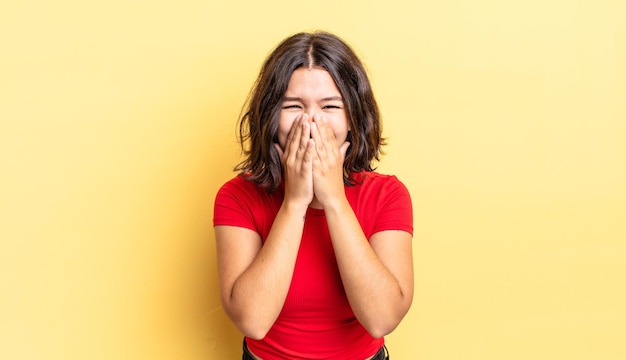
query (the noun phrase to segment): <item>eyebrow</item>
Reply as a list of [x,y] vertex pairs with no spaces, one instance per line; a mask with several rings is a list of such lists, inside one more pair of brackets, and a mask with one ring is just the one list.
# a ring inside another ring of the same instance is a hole
[[[329,96],[331,97],[326,97],[321,99],[321,101],[343,101],[342,97],[340,96]],[[285,97],[284,96],[283,101],[302,101],[302,98],[298,97]]]

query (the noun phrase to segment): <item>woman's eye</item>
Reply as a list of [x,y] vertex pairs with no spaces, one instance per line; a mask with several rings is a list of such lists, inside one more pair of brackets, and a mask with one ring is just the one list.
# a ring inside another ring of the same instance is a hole
[[340,106],[334,105],[328,105],[324,106],[324,109],[340,109]]
[[285,105],[281,108],[286,109],[299,109],[301,108],[300,105],[294,104],[290,104],[292,105]]

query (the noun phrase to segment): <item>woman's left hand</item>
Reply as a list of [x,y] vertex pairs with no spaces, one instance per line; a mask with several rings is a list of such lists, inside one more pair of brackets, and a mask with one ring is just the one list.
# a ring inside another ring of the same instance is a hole
[[343,176],[344,174],[343,165],[346,153],[350,144],[347,140],[339,146],[333,130],[324,116],[316,113],[311,124],[311,135],[314,141],[315,153],[313,160],[313,187],[315,196],[324,208],[336,200],[345,199],[345,194]]

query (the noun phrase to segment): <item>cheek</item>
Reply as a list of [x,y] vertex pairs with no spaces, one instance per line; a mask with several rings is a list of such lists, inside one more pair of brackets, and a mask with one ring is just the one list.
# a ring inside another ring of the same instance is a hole
[[292,125],[294,120],[286,116],[281,116],[278,126],[277,133],[278,142],[282,150],[283,149],[284,150],[289,131],[290,131]]
[[349,130],[349,125],[347,119],[344,117],[340,117],[332,120],[332,124],[331,126],[335,135],[338,145],[342,145],[347,138]]
[[346,128],[341,128],[343,129],[339,129],[335,130],[335,135],[337,142],[338,145],[341,146],[347,138],[348,134],[348,132]]

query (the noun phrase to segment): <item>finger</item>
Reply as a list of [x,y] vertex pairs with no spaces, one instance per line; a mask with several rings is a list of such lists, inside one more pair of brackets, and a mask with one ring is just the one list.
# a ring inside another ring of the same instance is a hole
[[307,169],[308,169],[312,168],[312,164],[314,159],[316,156],[315,148],[315,144],[314,140],[310,139],[308,139],[306,145],[306,151],[304,152],[303,159],[303,166]]
[[298,116],[292,125],[288,138],[288,140],[285,146],[285,151],[288,155],[288,156],[292,154],[296,154],[299,146],[302,129],[301,122],[302,124],[302,116]]
[[333,148],[336,148],[336,139],[334,131],[330,125],[327,118],[323,117],[322,122],[324,124],[323,131],[323,136],[325,140],[334,145]]
[[298,118],[296,118],[292,124],[288,133],[287,138],[285,144],[285,149],[286,151],[289,145],[292,141],[294,134],[296,125],[298,121]]
[[315,121],[317,125],[318,131],[320,135],[320,139],[324,144],[329,143],[335,144],[335,139],[334,132],[328,121],[326,117],[322,115],[316,114]]
[[315,160],[319,160],[326,156],[326,143],[321,132],[319,124],[315,122],[311,124],[311,126],[313,139],[315,146],[316,155]]
[[314,124],[315,124],[317,136],[315,138],[317,151],[321,154],[325,152],[334,153],[338,151],[338,147],[336,141],[333,129],[329,124],[327,118],[320,116]]
[[322,139],[321,138],[320,130],[317,122],[316,121],[312,121],[310,126],[311,138],[317,142],[321,142]]
[[298,115],[293,121],[289,130],[288,135],[286,140],[288,144],[291,140],[292,141],[294,134],[295,130],[300,119],[300,118]]
[[311,123],[309,122],[309,118],[307,114],[303,114],[301,120],[301,131],[298,150],[302,153],[307,149],[308,143],[310,139]]

